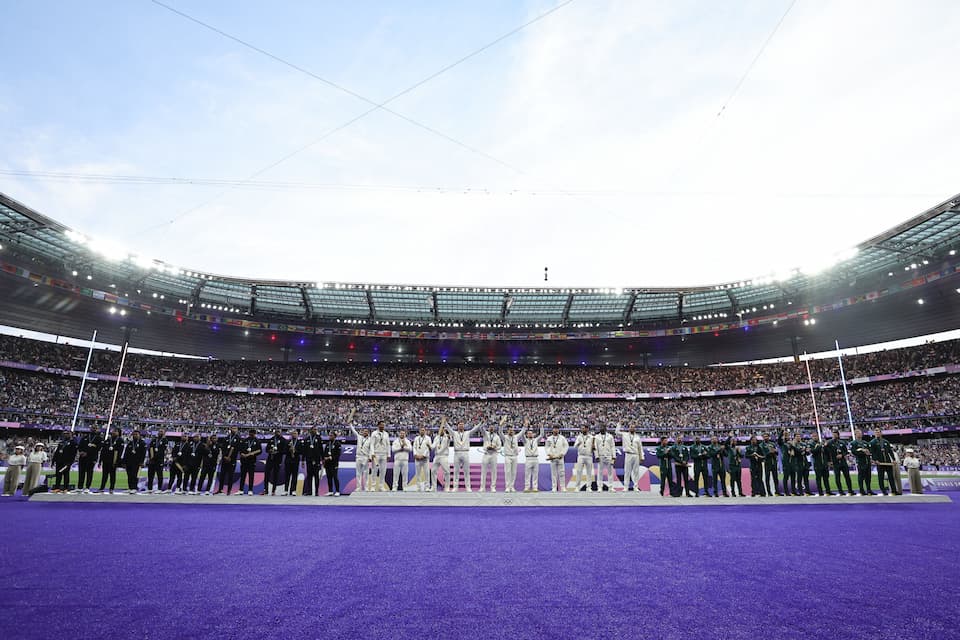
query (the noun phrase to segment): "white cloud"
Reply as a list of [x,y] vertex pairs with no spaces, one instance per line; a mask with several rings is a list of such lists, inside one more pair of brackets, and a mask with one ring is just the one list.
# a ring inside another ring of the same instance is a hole
[[[316,183],[464,187],[469,193],[381,189],[232,190],[220,198],[216,187],[67,185],[0,178],[0,190],[88,234],[126,241],[132,249],[173,263],[222,273],[291,279],[535,286],[549,265],[552,284],[609,286],[702,284],[748,277],[803,264],[861,241],[960,191],[952,155],[960,138],[957,105],[960,89],[953,80],[960,46],[950,29],[960,15],[956,3],[798,2],[722,117],[716,114],[787,5],[783,1],[736,4],[622,1],[573,3],[509,41],[398,100],[394,108],[522,169],[519,174],[379,111],[268,172],[262,179]],[[30,159],[7,158],[7,167],[240,179],[366,109],[362,103],[248,52],[202,57],[195,70],[163,88],[163,98],[124,127],[100,139],[41,121],[18,134],[0,134],[0,141]],[[381,76],[364,69],[365,90],[375,99],[395,93],[394,70],[403,64],[404,43],[391,40],[391,19],[386,16],[361,38],[369,48],[342,62],[342,79],[369,60],[392,60]],[[144,233],[145,229],[213,200],[175,223]]]

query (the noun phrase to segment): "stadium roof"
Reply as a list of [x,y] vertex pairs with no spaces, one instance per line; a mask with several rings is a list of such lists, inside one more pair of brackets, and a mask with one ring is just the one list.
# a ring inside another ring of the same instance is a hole
[[837,256],[832,263],[806,266],[782,273],[768,273],[738,281],[698,287],[552,288],[521,288],[327,282],[323,283],[248,279],[203,272],[130,253],[79,233],[0,193],[0,243],[17,255],[44,266],[46,274],[85,286],[178,309],[186,315],[211,312],[239,318],[291,319],[314,324],[339,323],[370,325],[500,328],[618,327],[713,320],[742,321],[802,298],[811,292],[872,277],[909,274],[957,261],[956,252],[960,245],[960,195],[950,199]]

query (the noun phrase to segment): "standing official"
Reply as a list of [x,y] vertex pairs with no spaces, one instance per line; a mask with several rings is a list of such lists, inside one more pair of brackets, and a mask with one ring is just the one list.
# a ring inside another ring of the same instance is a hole
[[283,456],[283,450],[285,442],[281,429],[276,428],[273,434],[266,444],[267,450],[267,456],[265,466],[263,495],[271,494],[276,496],[276,490],[279,483],[281,464]]
[[328,436],[328,440],[323,449],[323,463],[327,477],[328,491],[328,495],[340,496],[339,467],[342,446],[336,431],[331,431]]
[[299,431],[295,429],[291,432],[289,439],[284,444],[284,460],[285,486],[284,495],[296,496],[300,464],[300,444]]
[[413,441],[413,450],[415,470],[415,480],[418,492],[424,492],[429,490],[429,467],[430,463],[431,439],[427,433],[426,427],[421,427],[418,434]]
[[437,492],[438,488],[439,472],[442,470],[444,474],[444,483],[451,487],[451,471],[449,461],[450,438],[446,424],[445,416],[441,421],[441,425],[431,441],[431,448],[434,452],[434,457],[432,465],[431,482],[431,491]]
[[319,495],[320,477],[320,471],[322,463],[322,453],[323,443],[316,426],[313,426],[301,441],[301,453],[305,466],[305,480],[302,494],[306,496]]
[[[840,495],[854,495],[851,480],[847,458],[849,452],[847,444],[840,439],[839,428],[826,445],[828,456],[832,463],[834,468],[834,473],[837,490]],[[843,491],[842,479],[846,480],[847,492]]]
[[871,453],[869,444],[863,437],[862,431],[858,429],[854,434],[854,438],[850,444],[850,448],[855,457],[858,475],[858,484],[861,495],[875,495],[871,487],[872,478]]
[[114,491],[116,483],[116,471],[117,467],[120,463],[120,452],[123,442],[119,428],[114,427],[111,431],[110,435],[106,438],[101,449],[100,457],[101,475],[100,492],[103,492],[106,485],[109,479],[110,495]]
[[262,447],[256,436],[256,429],[249,429],[247,438],[243,440],[239,452],[241,476],[240,479],[240,493],[243,494],[246,485],[248,497],[253,495],[255,469],[257,458],[262,454]]
[[453,481],[448,484],[448,491],[456,491],[459,487],[459,483],[461,470],[463,471],[465,488],[466,492],[472,492],[471,483],[470,456],[470,438],[474,432],[482,427],[479,423],[469,430],[465,430],[464,422],[460,422],[455,430],[451,431],[451,439],[454,449]]
[[797,490],[797,495],[812,495],[809,484],[809,475],[810,463],[808,458],[809,454],[809,441],[797,431],[791,444],[791,449],[793,453],[793,459],[795,479],[794,483]]
[[90,488],[92,484],[94,470],[96,465],[103,439],[99,426],[93,425],[90,432],[80,436],[78,444],[78,452],[79,472],[78,481],[76,487],[77,492],[90,493]]
[[631,490],[631,482],[633,491],[639,491],[638,483],[640,475],[640,467],[642,452],[642,442],[640,437],[636,433],[635,426],[631,425],[627,431],[622,431],[621,425],[617,425],[616,430],[616,434],[621,437],[622,445],[624,452],[624,477],[623,482],[625,490]]
[[[594,438],[594,445],[598,460],[596,480],[597,490],[608,491],[613,489],[618,479],[615,470],[616,447],[615,438],[612,434],[608,433],[606,425],[600,425],[599,432]],[[606,482],[601,484],[605,472],[606,476]]]
[[412,444],[406,436],[406,429],[400,429],[397,436],[394,440],[392,447],[394,461],[393,488],[394,491],[405,491],[408,483],[408,466],[411,450],[412,452]]
[[58,443],[53,459],[55,470],[55,484],[52,492],[57,493],[66,493],[69,489],[69,481],[70,471],[77,454],[77,442],[70,431],[63,430],[61,439]]
[[140,431],[135,429],[128,440],[124,444],[121,456],[126,473],[129,494],[134,494],[138,493],[139,471],[143,464],[146,457],[146,444],[141,437]]
[[546,451],[547,459],[550,465],[551,477],[551,484],[550,491],[562,492],[566,491],[565,462],[565,457],[569,447],[569,443],[566,438],[560,432],[559,427],[554,426],[551,435],[546,438]]
[[504,457],[504,466],[505,492],[515,492],[515,487],[517,476],[518,461],[521,436],[515,430],[513,426],[508,427],[506,433],[503,433],[501,422],[499,433],[502,444],[502,453]]
[[486,492],[488,477],[491,492],[496,492],[499,453],[502,448],[502,440],[495,430],[496,426],[491,423],[483,433],[483,454],[481,466],[481,473],[480,492]]
[[384,491],[389,489],[386,483],[386,477],[387,465],[391,447],[389,435],[386,431],[384,422],[380,421],[377,425],[377,429],[370,434],[369,441],[370,459],[373,467],[371,491]]
[[[211,434],[202,443],[198,450],[201,462],[201,468],[198,482],[197,491],[210,496],[215,475],[220,452],[220,448],[215,435]],[[204,480],[206,480],[206,489],[204,489]]]
[[[148,476],[147,489],[148,493],[155,493],[162,492],[163,488],[163,467],[166,458],[167,446],[165,431],[161,428],[155,437],[152,438],[147,450],[149,458],[147,465]],[[155,478],[157,482],[157,489],[153,488]]]
[[574,447],[577,452],[577,459],[574,468],[574,480],[578,491],[585,491],[591,489],[593,478],[594,437],[589,432],[589,428],[584,424],[574,442]]
[[910,485],[910,491],[912,495],[918,495],[923,493],[922,484],[922,480],[920,472],[921,461],[913,448],[906,448],[903,463],[907,471]]
[[525,431],[522,437],[523,441],[523,449],[525,458],[524,465],[524,477],[523,492],[538,492],[539,479],[540,453],[540,441],[544,435],[544,431],[542,426],[537,434],[529,426],[529,421],[525,420],[524,425]]

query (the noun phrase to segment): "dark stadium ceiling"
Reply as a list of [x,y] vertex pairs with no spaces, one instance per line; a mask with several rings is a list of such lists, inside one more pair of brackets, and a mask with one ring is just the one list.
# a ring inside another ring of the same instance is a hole
[[581,328],[647,326],[665,323],[743,320],[839,286],[878,277],[898,275],[953,261],[960,244],[960,195],[948,200],[835,258],[833,263],[704,287],[552,288],[451,287],[428,285],[299,282],[244,279],[201,272],[130,254],[86,237],[0,193],[0,243],[26,267],[44,266],[45,275],[178,309],[187,315],[214,312],[226,316],[369,326],[512,328]]

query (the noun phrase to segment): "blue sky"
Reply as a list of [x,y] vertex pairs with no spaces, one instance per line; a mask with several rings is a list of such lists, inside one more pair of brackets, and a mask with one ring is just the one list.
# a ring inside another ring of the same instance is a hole
[[[10,175],[14,171],[240,180],[285,156],[370,108],[367,104],[144,0],[90,3],[12,0],[0,4],[0,29],[5,53],[0,59],[0,190],[83,233],[180,266],[238,275],[306,280],[537,286],[547,265],[554,285],[614,286],[702,284],[762,275],[842,250],[960,191],[955,153],[960,137],[956,61],[960,59],[960,6],[953,2],[796,2],[754,66],[749,66],[791,2],[697,2],[577,0],[390,104],[390,108],[483,153],[475,153],[380,110],[276,166],[256,180],[301,184],[266,188],[74,182]],[[559,4],[555,2],[168,2],[171,6],[375,101],[382,101]]]

